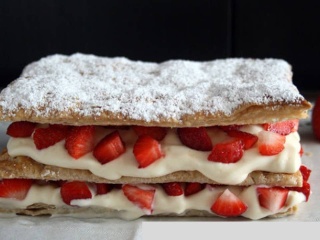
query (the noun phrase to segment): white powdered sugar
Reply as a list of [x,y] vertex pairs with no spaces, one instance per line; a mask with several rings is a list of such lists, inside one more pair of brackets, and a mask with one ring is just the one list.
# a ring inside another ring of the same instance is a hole
[[51,111],[64,111],[71,109],[83,116],[98,116],[104,111],[111,111],[115,113],[121,113],[132,119],[147,121],[159,121],[160,117],[171,118],[179,120],[183,115],[203,111],[209,113],[221,112],[228,115],[240,105],[248,103],[261,104],[278,101],[293,103],[301,101],[303,98],[291,81],[291,67],[286,61],[278,59],[254,59],[234,58],[200,62],[184,60],[172,60],[160,63],[133,61],[123,57],[111,58],[78,53],[69,56],[57,54],[43,58],[26,66],[19,78],[14,81],[0,93],[0,106],[4,114],[13,114],[18,108],[33,109],[37,115],[46,116]]

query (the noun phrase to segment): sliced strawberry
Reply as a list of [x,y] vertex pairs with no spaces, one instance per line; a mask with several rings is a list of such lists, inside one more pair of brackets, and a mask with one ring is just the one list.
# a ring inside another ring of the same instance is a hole
[[204,184],[197,182],[190,182],[186,183],[186,184],[184,192],[185,196],[189,196],[195,194],[199,192],[205,188],[205,184]]
[[222,130],[227,132],[228,131],[234,130],[238,130],[244,125],[234,125],[236,124],[232,125],[220,126],[217,126]]
[[143,135],[138,138],[138,139],[134,145],[133,150],[134,155],[136,159],[139,164],[139,168],[144,168],[148,166],[157,160],[164,156],[164,154],[162,151],[160,143],[158,141],[147,135]]
[[318,96],[314,104],[312,111],[311,122],[312,126],[313,134],[316,139],[320,141],[320,96]]
[[96,183],[97,193],[95,194],[100,195],[106,194],[111,191],[112,188],[110,184],[104,183]]
[[118,131],[115,131],[107,135],[102,139],[99,142],[94,148],[93,153],[94,157],[102,164],[105,164],[117,158],[125,152],[125,146]]
[[181,143],[190,148],[201,151],[210,151],[212,148],[212,142],[208,134],[206,128],[202,127],[196,128],[191,127],[193,128],[178,128],[177,131]]
[[122,189],[124,194],[128,199],[130,201],[137,206],[146,212],[147,214],[151,214],[153,210],[153,204],[155,193],[155,189],[150,189],[146,190],[133,185],[127,184],[123,184]]
[[211,207],[211,211],[218,215],[226,217],[234,217],[239,216],[244,213],[247,209],[248,208],[246,204],[229,190],[227,188],[216,200]]
[[258,149],[261,155],[272,156],[270,155],[275,155],[279,153],[284,149],[284,145],[286,140],[286,137],[282,135],[273,132],[265,131],[260,131],[258,134]]
[[300,192],[301,192],[305,195],[306,199],[307,202],[311,193],[311,191],[310,184],[305,180],[303,180],[303,186],[301,187],[287,187],[288,191],[289,190]]
[[292,122],[290,123],[294,125],[293,126],[291,130],[291,132],[297,132],[299,128],[299,123],[300,123],[299,119],[295,119],[291,120],[288,120]]
[[92,198],[92,195],[87,183],[79,181],[75,181],[71,182],[67,182],[61,185],[60,192],[63,202],[69,205],[71,205],[71,201],[73,200],[80,199],[87,199]]
[[299,153],[300,157],[302,157],[304,153],[304,149],[303,149],[302,145],[301,145]]
[[306,181],[304,179],[303,184],[303,185],[300,190],[297,189],[297,191],[298,191],[302,192],[306,197],[306,201],[310,200],[309,199],[309,197],[311,193],[311,188],[310,184]]
[[12,137],[21,138],[30,137],[34,131],[36,127],[37,124],[32,122],[24,121],[20,121],[18,122],[13,122],[9,125],[7,129],[6,134]]
[[167,133],[167,128],[161,127],[153,127],[137,126],[133,126],[133,129],[138,136],[144,135],[148,135],[155,139],[159,141],[163,140]]
[[211,152],[208,157],[209,162],[210,161],[226,163],[234,163],[238,161],[242,158],[244,150],[244,145],[241,139],[236,138],[232,138],[232,139],[227,140],[220,143],[217,143],[213,148]]
[[249,149],[258,141],[258,137],[257,136],[250,133],[237,130],[231,130],[226,133],[231,137],[237,138],[241,139],[244,144],[244,148],[245,150]]
[[93,126],[75,126],[73,127],[72,127],[67,136],[65,142],[65,147],[69,154],[69,155],[75,159],[78,159],[88,153],[92,151],[94,147],[94,139],[95,127]]
[[44,149],[54,145],[59,142],[66,138],[68,131],[64,128],[58,125],[49,125],[48,127],[44,128],[36,128],[33,134],[33,140],[35,145],[38,150]]
[[177,182],[170,182],[166,183],[163,183],[162,186],[164,190],[167,194],[167,195],[172,196],[178,196],[183,194],[184,193],[181,183]]
[[0,182],[0,198],[10,198],[14,199],[21,200],[25,199],[31,186],[32,186],[33,180],[29,179],[2,179]]
[[300,170],[301,173],[303,177],[303,180],[308,181],[309,178],[311,173],[311,170],[304,165],[301,165],[299,170]]
[[285,188],[277,187],[258,187],[256,190],[258,195],[259,205],[273,212],[277,212],[279,210],[284,206],[287,199],[289,190]]
[[277,133],[284,136],[289,134],[298,130],[299,122],[299,120],[297,119],[292,119],[294,120],[289,120],[278,122],[273,123],[269,123],[263,124],[263,128],[267,131],[269,131]]
[[69,130],[73,127],[69,125],[57,124],[50,124],[49,126],[52,128],[58,129],[62,131],[65,131],[67,135],[69,132]]

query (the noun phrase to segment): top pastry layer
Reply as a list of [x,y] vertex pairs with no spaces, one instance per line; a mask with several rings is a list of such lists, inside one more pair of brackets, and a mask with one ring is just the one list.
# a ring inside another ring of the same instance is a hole
[[290,118],[305,118],[311,105],[299,92],[292,82],[292,74],[291,67],[286,61],[278,59],[254,59],[234,58],[200,62],[184,60],[172,60],[160,63],[133,61],[123,57],[110,58],[77,53],[69,56],[57,54],[45,57],[26,66],[20,77],[7,86],[0,94],[0,119],[4,121],[19,121],[24,120],[42,123],[62,123],[72,125],[131,125],[135,124],[140,125],[168,126],[172,127],[221,125],[238,124],[252,124],[284,120]]

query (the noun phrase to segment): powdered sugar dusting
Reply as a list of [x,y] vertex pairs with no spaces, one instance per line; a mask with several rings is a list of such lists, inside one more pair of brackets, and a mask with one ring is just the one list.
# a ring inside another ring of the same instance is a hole
[[[111,58],[77,53],[69,56],[57,54],[43,58],[26,66],[19,78],[14,81],[0,93],[0,103],[3,113],[14,113],[18,108],[35,109],[37,115],[47,116],[52,111],[66,111],[71,108],[82,116],[98,116],[104,111],[111,111],[115,113],[121,113],[132,119],[147,121],[159,121],[160,117],[171,118],[179,120],[183,115],[203,111],[210,113],[221,112],[229,116],[239,105],[249,103],[262,104],[277,101],[284,101],[290,103],[301,101],[303,98],[291,81],[291,66],[283,60],[277,59],[252,59],[234,58],[200,62],[184,60],[172,60],[160,63],[133,61],[123,57]],[[41,107],[49,104],[45,109]]]

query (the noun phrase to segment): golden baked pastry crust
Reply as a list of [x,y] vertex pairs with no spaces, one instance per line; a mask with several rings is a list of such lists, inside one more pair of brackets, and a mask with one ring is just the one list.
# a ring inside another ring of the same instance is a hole
[[[36,203],[31,205],[24,209],[20,208],[6,209],[0,207],[0,213],[21,215],[32,216],[59,216],[63,215],[66,216],[70,216],[80,218],[100,217],[106,218],[121,217],[118,211],[107,208],[97,207],[80,207],[82,208],[74,207],[57,207],[53,205],[49,205],[41,203]],[[146,215],[142,216],[150,218],[155,217],[159,217],[163,216],[167,218],[170,217],[210,217],[217,216],[206,211],[196,210],[188,210],[182,214],[172,214],[174,213],[164,215],[160,214],[156,215]],[[267,216],[267,218],[278,218],[283,217],[294,214],[298,210],[298,206],[293,206],[285,212],[278,213],[271,215]]]
[[[110,180],[99,177],[93,174],[89,170],[70,169],[47,165],[42,164],[35,161],[28,157],[22,156],[11,158],[5,150],[0,157],[0,178],[27,178],[45,180],[68,180],[73,181],[77,180],[90,182],[103,183],[112,183],[117,184],[132,183],[130,184],[147,183],[182,182],[195,182],[216,184],[220,184],[206,177],[197,171],[180,171],[160,177],[150,178],[126,177],[122,177],[116,180]],[[256,171],[249,174],[247,178],[241,183],[237,185],[245,186],[259,184],[263,184],[273,186],[283,186],[292,187],[294,186],[301,187],[303,182],[302,176],[300,171],[293,174],[279,173],[273,173],[258,171]]]
[[20,77],[3,89],[0,95],[0,121],[28,121],[42,123],[61,123],[69,125],[133,125],[175,127],[189,127],[240,124],[255,124],[285,120],[306,118],[311,105],[299,92],[292,82],[292,75],[291,66],[283,60],[277,59],[248,59],[241,58],[219,59],[211,61],[197,61],[173,60],[160,63],[133,61],[126,58],[110,58],[76,53],[70,56],[62,55],[52,55],[41,59],[26,66]]
[[168,119],[160,118],[160,121],[151,121],[147,122],[130,118],[122,114],[115,114],[111,112],[105,111],[98,115],[84,116],[70,109],[68,111],[60,112],[48,110],[49,116],[45,117],[40,115],[41,116],[35,114],[36,111],[24,109],[20,109],[13,114],[7,115],[4,114],[0,105],[0,119],[11,122],[18,121],[27,121],[48,124],[84,125],[102,125],[100,126],[111,125],[121,126],[128,125],[155,126],[166,127],[196,127],[205,126],[228,125],[238,124],[238,125],[267,123],[280,121],[290,119],[303,119],[308,117],[308,110],[313,106],[308,101],[304,100],[300,102],[284,103],[277,103],[265,105],[245,105],[241,106],[230,115],[226,115],[222,113],[212,114],[207,114],[204,112],[200,112],[189,115],[184,115],[179,119]]

